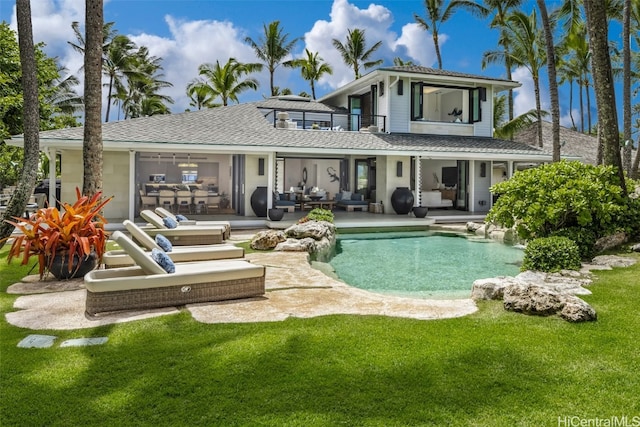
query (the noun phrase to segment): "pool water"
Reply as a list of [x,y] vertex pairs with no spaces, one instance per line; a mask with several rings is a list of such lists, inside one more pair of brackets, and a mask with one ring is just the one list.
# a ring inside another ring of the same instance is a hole
[[486,239],[452,233],[422,232],[395,232],[385,233],[338,234],[335,255],[329,262],[341,280],[352,286],[375,292],[420,298],[469,298],[473,282],[477,279],[507,275],[514,276],[518,274],[523,257],[523,250]]

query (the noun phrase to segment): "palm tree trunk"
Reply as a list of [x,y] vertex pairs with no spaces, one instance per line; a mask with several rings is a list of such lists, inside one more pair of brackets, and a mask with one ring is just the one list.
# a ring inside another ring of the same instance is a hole
[[577,129],[576,126],[572,111],[573,95],[573,80],[571,80],[569,81],[570,85],[570,98],[569,100],[570,104],[569,113],[572,124],[572,129],[575,130]]
[[85,19],[86,33],[85,56],[84,60],[85,78],[84,98],[85,102],[85,119],[83,149],[83,164],[84,168],[83,181],[83,194],[92,195],[101,190],[103,185],[102,176],[103,152],[101,118],[101,99],[102,87],[101,83],[102,61],[103,25],[103,0],[86,0],[86,15]]
[[112,91],[114,79],[113,76],[110,76],[109,87],[108,92],[106,113],[105,116],[105,122],[109,122],[110,110],[112,95]]
[[314,80],[312,79],[311,78],[310,83],[312,93],[312,97],[314,101],[316,98],[315,89]]
[[[513,89],[509,89],[508,94],[508,109],[509,121],[512,121],[514,117],[514,108],[513,93]],[[508,56],[505,58],[505,62],[507,73],[507,80],[511,80],[512,78],[511,65],[512,67],[511,61]]]
[[624,0],[623,15],[623,107],[623,154],[622,165],[624,170],[630,175],[631,171],[632,152],[631,135],[632,122],[631,113],[631,72],[630,35],[631,0]]
[[604,147],[604,164],[614,166],[617,170],[622,194],[627,195],[624,173],[621,162],[619,138],[613,75],[609,53],[607,16],[604,2],[600,0],[583,0],[587,19],[587,25],[592,56],[592,69],[598,114],[598,123],[599,131]]
[[539,76],[533,75],[534,88],[536,107],[538,139],[538,143],[539,147],[543,147],[542,123],[541,108],[540,93],[539,80]]
[[555,51],[552,34],[546,7],[544,0],[537,0],[538,6],[541,12],[542,21],[544,29],[545,39],[547,54],[547,63],[549,82],[550,99],[551,105],[552,124],[553,162],[560,161],[560,125],[559,121],[560,117],[558,93],[556,70]]
[[638,141],[637,141],[639,149],[636,150],[636,155],[633,164],[630,176],[631,176],[631,178],[636,180],[640,177],[639,173],[640,163],[640,137],[638,137]]
[[434,28],[432,34],[434,45],[437,57],[439,69],[442,69],[442,59],[439,46],[438,35],[437,31]]
[[[35,186],[39,156],[39,109],[37,69],[33,39],[31,16],[30,0],[16,0],[17,27],[22,75],[23,107],[24,148],[23,167],[17,186],[2,218],[10,218],[14,216],[22,216],[30,196]],[[5,244],[2,239],[10,236],[14,228],[11,224],[0,220],[0,248]]]
[[[585,86],[586,97],[587,105],[587,126],[588,124],[587,130],[588,134],[592,134],[591,110],[590,95],[590,85],[588,82]],[[595,76],[594,79],[595,81]]]
[[579,82],[579,94],[580,112],[581,132],[584,133],[584,107],[583,94],[583,90],[582,77]]

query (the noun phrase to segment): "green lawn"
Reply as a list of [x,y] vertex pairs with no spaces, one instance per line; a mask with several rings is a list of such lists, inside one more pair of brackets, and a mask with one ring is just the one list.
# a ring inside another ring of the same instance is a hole
[[[341,315],[270,323],[209,325],[194,322],[188,312],[106,327],[71,331],[34,331],[16,328],[0,320],[0,426],[57,425],[61,426],[98,425],[166,425],[379,426],[452,425],[457,426],[559,426],[558,417],[602,418],[640,416],[640,315],[640,264],[630,268],[598,273],[598,282],[591,287],[594,295],[583,298],[597,309],[599,321],[574,325],[557,318],[539,318],[504,312],[499,302],[481,303],[477,314],[458,319],[431,321]],[[58,340],[50,349],[19,349],[17,343],[31,333],[58,335]],[[6,267],[6,248],[0,252],[0,291],[26,273],[14,263]],[[106,345],[76,348],[59,348],[63,339],[108,336]],[[1,312],[9,312],[16,297],[0,293]]]

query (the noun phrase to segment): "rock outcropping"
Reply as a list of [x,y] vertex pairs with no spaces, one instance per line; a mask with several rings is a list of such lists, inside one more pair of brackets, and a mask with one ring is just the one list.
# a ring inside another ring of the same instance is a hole
[[279,251],[306,252],[320,254],[331,251],[335,245],[336,239],[336,228],[334,224],[326,221],[309,221],[302,223],[293,225],[283,231],[273,230],[262,231],[256,234],[251,242],[251,248],[259,250],[267,250],[272,249]]
[[475,300],[503,300],[503,305],[506,310],[528,314],[545,316],[557,314],[564,319],[573,322],[591,321],[597,319],[597,314],[591,306],[575,295],[591,295],[590,291],[584,287],[592,283],[590,269],[610,269],[614,267],[627,267],[635,263],[635,259],[617,256],[596,256],[590,264],[585,264],[581,272],[566,270],[556,273],[550,273],[526,271],[514,277],[505,276],[476,280],[473,284],[471,297]]

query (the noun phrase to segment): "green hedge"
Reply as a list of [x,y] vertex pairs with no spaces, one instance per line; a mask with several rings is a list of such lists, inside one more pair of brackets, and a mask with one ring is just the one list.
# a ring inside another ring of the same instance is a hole
[[535,239],[529,242],[525,249],[523,263],[521,271],[530,270],[548,272],[556,272],[562,270],[579,270],[581,266],[579,249],[576,243],[567,237],[554,236],[552,237]]

